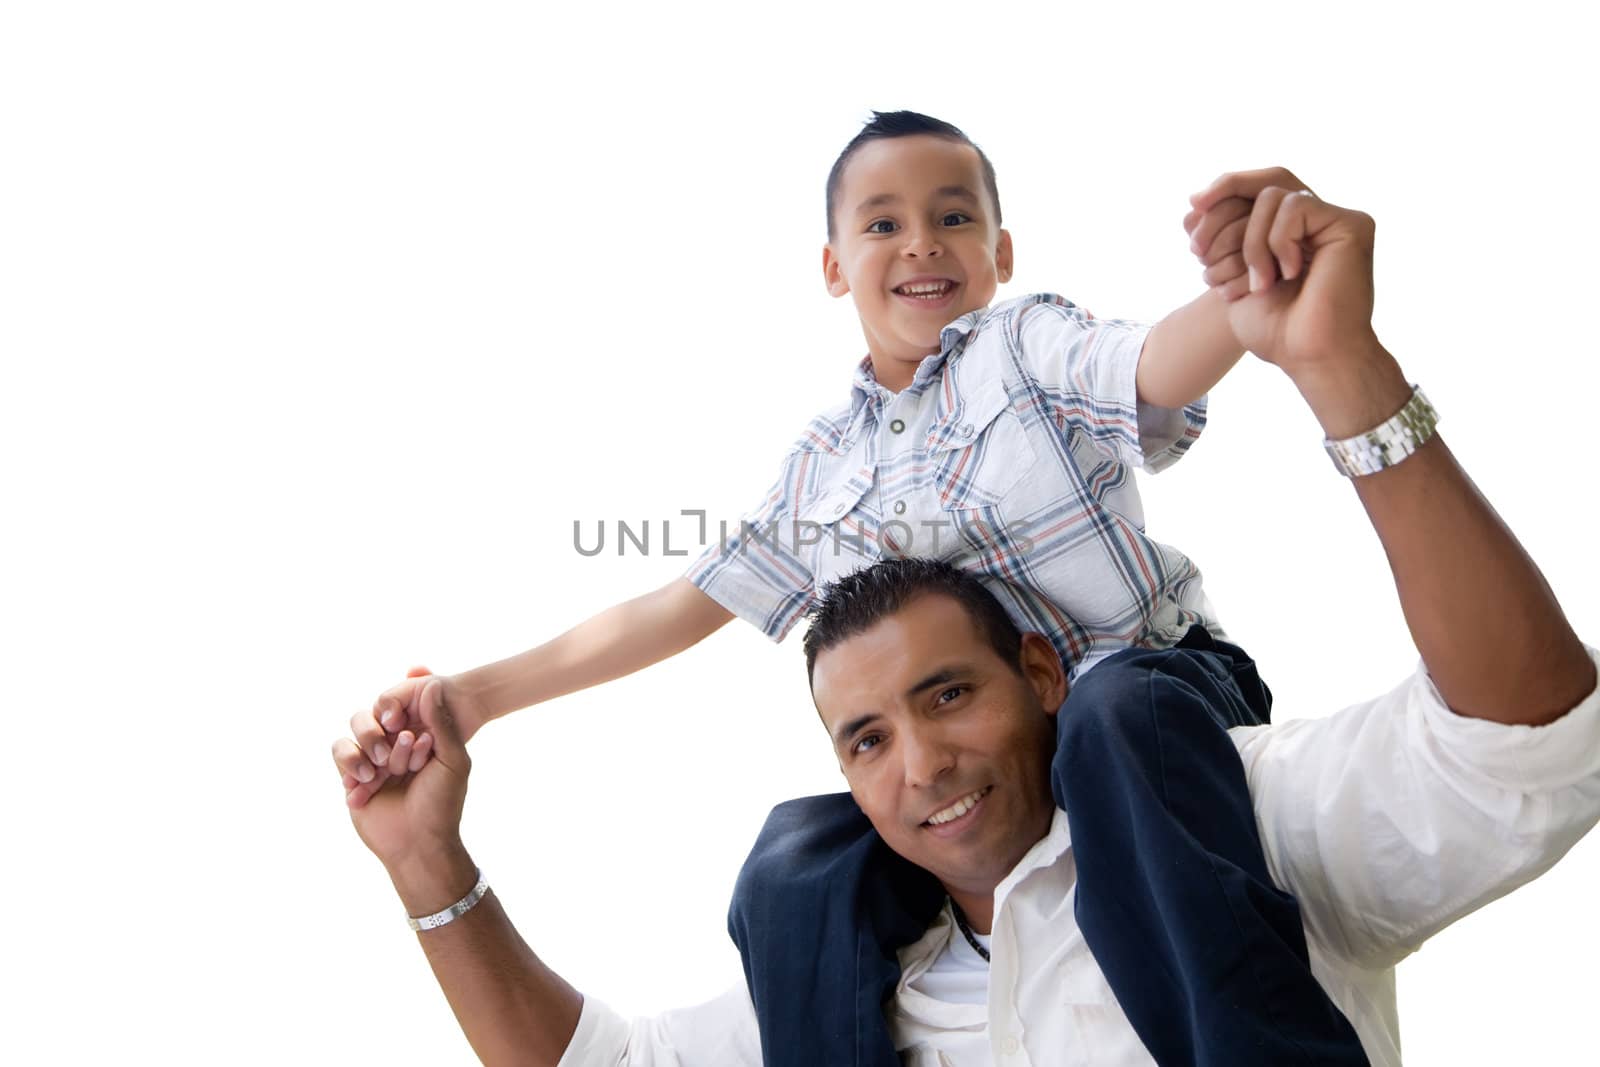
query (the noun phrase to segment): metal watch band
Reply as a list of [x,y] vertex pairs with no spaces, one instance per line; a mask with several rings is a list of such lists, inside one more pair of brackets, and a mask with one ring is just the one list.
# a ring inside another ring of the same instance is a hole
[[435,913],[420,917],[408,917],[407,921],[412,929],[417,932],[434,929],[447,924],[469,911],[482,899],[489,887],[481,870],[479,868],[477,882],[467,895],[447,908]]
[[1439,416],[1419,386],[1413,385],[1412,397],[1397,414],[1365,433],[1340,440],[1324,440],[1324,446],[1338,471],[1345,476],[1353,478],[1372,474],[1397,464],[1415,452],[1434,435]]

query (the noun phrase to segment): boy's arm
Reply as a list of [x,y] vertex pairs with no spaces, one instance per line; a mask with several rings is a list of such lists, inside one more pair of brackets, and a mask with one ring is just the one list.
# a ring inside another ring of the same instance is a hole
[[[734,615],[683,577],[658,589],[605,610],[542,645],[504,660],[441,679],[444,697],[466,740],[487,722],[518,709],[628,675],[681,652],[728,623]],[[420,769],[432,740],[417,722],[419,692],[431,676],[422,669],[380,695],[370,711],[359,712],[350,722],[359,751],[347,752],[342,770],[363,785],[361,803],[389,777]]]
[[[733,620],[733,614],[682,576],[649,593],[606,609],[548,642],[521,654],[453,676],[449,681],[484,715],[483,721],[636,672],[682,652]],[[473,731],[483,723],[472,723]]]
[[1200,297],[1167,315],[1151,329],[1145,340],[1136,369],[1136,386],[1139,403],[1176,410],[1194,402],[1207,393],[1243,355],[1244,349],[1236,340],[1228,318],[1227,304],[1217,290],[1208,290]]

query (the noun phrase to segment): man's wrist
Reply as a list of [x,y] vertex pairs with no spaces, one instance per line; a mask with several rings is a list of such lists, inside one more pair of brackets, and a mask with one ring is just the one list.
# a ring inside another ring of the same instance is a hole
[[477,880],[477,868],[464,846],[457,841],[418,851],[385,865],[392,883],[408,915],[416,916],[430,914],[445,909],[471,891]]
[[1364,433],[1392,417],[1405,406],[1411,397],[1412,387],[1395,358],[1374,339],[1368,344],[1335,358],[1323,360],[1291,372],[1291,378],[1322,427],[1327,439],[1339,440]]

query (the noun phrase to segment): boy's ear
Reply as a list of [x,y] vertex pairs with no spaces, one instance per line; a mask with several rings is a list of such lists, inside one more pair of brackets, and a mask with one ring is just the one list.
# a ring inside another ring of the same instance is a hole
[[1001,228],[997,248],[996,257],[997,276],[1000,283],[1010,282],[1013,272],[1013,248],[1011,235],[1008,230]]
[[842,268],[830,242],[823,247],[823,265],[825,285],[830,295],[836,297],[841,297],[849,293],[849,285],[842,273]]

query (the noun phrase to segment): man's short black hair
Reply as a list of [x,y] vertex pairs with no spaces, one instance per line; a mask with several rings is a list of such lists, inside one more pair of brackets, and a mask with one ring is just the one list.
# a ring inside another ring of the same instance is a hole
[[828,177],[826,191],[827,231],[830,242],[836,237],[835,210],[844,168],[855,151],[868,141],[917,135],[932,135],[967,144],[976,151],[981,161],[984,183],[994,208],[996,227],[1001,224],[1001,212],[994,167],[982,150],[962,131],[954,125],[920,113],[902,110],[890,112],[873,112],[873,117],[845,147],[834,163]]
[[868,630],[881,620],[897,613],[916,598],[927,595],[945,595],[960,603],[975,626],[1002,660],[1015,668],[1020,662],[1022,635],[999,601],[973,576],[944,561],[913,557],[885,559],[826,585],[819,602],[809,611],[810,626],[803,641],[809,679],[812,675],[818,654]]

